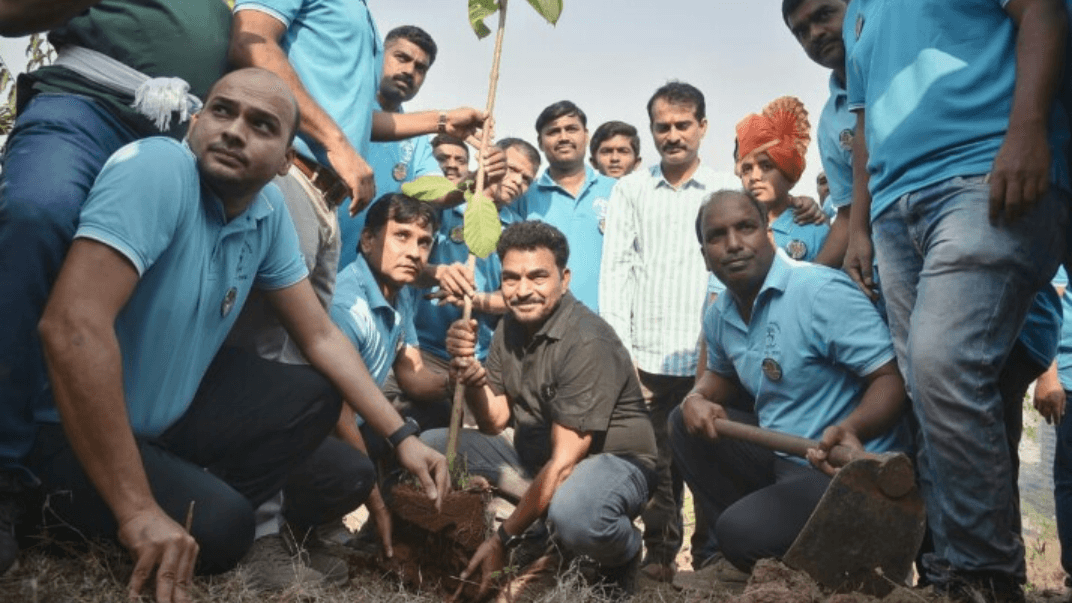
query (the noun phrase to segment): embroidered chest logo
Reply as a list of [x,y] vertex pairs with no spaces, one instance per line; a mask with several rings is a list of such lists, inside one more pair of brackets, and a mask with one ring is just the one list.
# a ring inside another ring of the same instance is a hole
[[793,260],[801,260],[806,257],[808,250],[807,245],[801,240],[795,239],[786,244],[786,252]]
[[778,346],[778,342],[780,335],[780,328],[776,322],[768,322],[764,345],[764,358],[761,364],[763,373],[769,381],[777,382],[781,380],[783,375],[782,369],[777,360],[780,356],[780,351]]
[[597,220],[600,233],[604,235],[606,226],[606,218],[608,207],[608,199],[600,197],[594,200],[592,204],[592,208]]
[[556,396],[557,392],[555,385],[551,384],[546,384],[540,387],[540,392],[541,398],[545,401],[550,401]]
[[459,244],[464,243],[464,225],[458,225],[450,230],[450,240],[454,243]]

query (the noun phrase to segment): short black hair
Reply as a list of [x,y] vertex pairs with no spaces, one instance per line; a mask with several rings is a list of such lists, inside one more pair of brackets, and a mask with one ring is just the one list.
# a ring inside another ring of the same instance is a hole
[[545,222],[537,220],[528,220],[513,223],[503,231],[497,245],[497,253],[501,261],[509,250],[517,249],[530,251],[539,248],[548,249],[554,256],[556,265],[560,272],[566,268],[569,256],[569,246],[565,235],[555,227]]
[[[434,234],[439,226],[439,215],[432,204],[423,202],[402,193],[387,193],[378,198],[368,209],[363,231],[369,231],[373,234],[379,234],[389,220],[405,224],[416,223],[427,228]],[[357,250],[360,254],[360,242]]]
[[520,150],[532,164],[535,170],[539,169],[541,162],[541,158],[537,149],[531,144],[521,138],[508,137],[498,141],[495,145],[497,147],[505,153],[509,148],[516,148]]
[[461,139],[447,134],[438,134],[431,140],[430,144],[433,149],[444,144],[458,146],[464,149],[468,159],[469,155],[469,149],[465,142]]
[[571,101],[563,100],[555,103],[545,108],[537,118],[535,126],[538,140],[543,128],[549,123],[562,117],[577,115],[583,127],[587,127],[587,121],[586,114],[576,105]]
[[765,228],[768,224],[768,216],[766,211],[757,199],[750,194],[742,190],[734,189],[721,189],[708,196],[701,205],[696,218],[695,227],[697,238],[702,247],[704,243],[703,228],[703,221],[706,210],[711,206],[720,201],[728,197],[740,197],[748,200],[757,212],[761,219],[761,223]]
[[656,101],[661,99],[670,104],[687,105],[693,105],[695,118],[700,121],[706,118],[706,107],[704,95],[700,90],[688,83],[677,81],[671,81],[656,90],[646,106],[649,117],[649,121],[653,121],[653,107]]
[[[806,0],[782,0],[782,11],[783,19],[786,25],[789,26],[789,22],[788,18],[790,14],[797,10]],[[846,4],[848,4],[849,0],[841,0]]]
[[637,129],[633,126],[627,123],[620,121],[609,121],[600,125],[595,131],[592,136],[590,144],[590,152],[593,157],[596,155],[600,145],[605,141],[616,136],[624,136],[628,138],[635,155],[640,156],[640,140]]
[[396,39],[404,39],[412,43],[418,47],[428,55],[428,59],[429,67],[434,64],[437,54],[437,45],[431,36],[424,30],[419,27],[411,25],[404,25],[395,28],[388,32],[383,43],[385,47],[392,41]]

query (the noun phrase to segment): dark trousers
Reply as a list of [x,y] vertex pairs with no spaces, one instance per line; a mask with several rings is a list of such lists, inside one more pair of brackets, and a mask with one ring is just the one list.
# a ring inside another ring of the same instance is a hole
[[[191,532],[201,548],[198,571],[213,574],[233,568],[253,543],[255,508],[283,489],[287,503],[283,514],[298,527],[310,527],[339,517],[364,503],[375,481],[374,467],[365,455],[328,435],[339,418],[342,400],[328,381],[309,366],[277,364],[233,348],[225,348],[214,358],[188,411],[157,439],[136,438],[153,495],[163,510],[182,525],[192,501],[195,505]],[[58,424],[43,426],[28,462],[50,493],[47,509],[85,536],[114,538],[118,527],[112,514],[84,472]]]
[[[708,526],[707,546],[722,553],[732,564],[743,571],[750,571],[757,559],[783,556],[805,524],[827,488],[830,478],[816,469],[782,458],[771,451],[752,444],[724,438],[712,441],[701,435],[689,435],[685,430],[682,413],[679,407],[670,414],[670,440],[675,462],[696,498],[700,501]],[[727,407],[727,413],[733,421],[755,424],[755,416]]]
[[683,541],[683,520],[682,515],[683,493],[683,479],[673,463],[667,433],[667,422],[670,412],[676,409],[695,383],[695,378],[651,374],[639,370],[640,382],[653,425],[657,448],[657,463],[658,483],[651,499],[641,516],[645,526],[643,538],[647,553],[645,563],[655,563],[672,566]]

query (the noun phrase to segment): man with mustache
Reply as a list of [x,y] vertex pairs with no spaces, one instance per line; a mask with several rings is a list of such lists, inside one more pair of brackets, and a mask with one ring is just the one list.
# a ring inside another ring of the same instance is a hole
[[[695,230],[705,262],[728,290],[708,310],[703,319],[708,365],[679,408],[670,414],[670,439],[675,460],[710,525],[709,537],[719,552],[740,570],[748,572],[759,558],[784,555],[830,483],[824,459],[829,444],[836,441],[875,452],[903,449],[907,442],[902,420],[906,389],[897,368],[891,337],[876,309],[843,272],[792,261],[775,244],[765,207],[742,191],[724,190],[711,194],[695,217]],[[715,420],[726,418],[824,442],[811,456],[815,468],[802,459],[789,458],[752,444],[719,438]],[[730,406],[743,393],[755,401],[753,413]]]
[[741,182],[730,174],[720,174],[702,164],[697,151],[707,129],[704,94],[685,82],[671,82],[658,89],[647,104],[651,131],[661,162],[618,180],[609,205],[600,284],[600,313],[615,330],[634,360],[652,417],[659,449],[660,485],[643,517],[648,555],[643,570],[655,579],[671,581],[676,570],[675,558],[682,543],[682,480],[672,468],[666,429],[667,416],[693,386],[698,354],[697,332],[709,278],[702,259],[691,245],[693,219],[704,198],[720,188],[738,188]]
[[563,100],[546,107],[536,119],[537,142],[548,162],[548,167],[524,196],[516,203],[518,214],[525,219],[539,219],[553,225],[565,234],[573,251],[569,267],[572,273],[571,290],[577,299],[594,311],[599,309],[599,277],[608,200],[616,181],[599,173],[584,161],[588,136],[586,114],[571,101]]
[[[528,529],[543,517],[561,550],[568,556],[586,556],[598,563],[598,576],[614,590],[634,590],[641,549],[641,536],[632,523],[648,499],[655,480],[655,437],[627,351],[608,325],[570,293],[569,246],[563,233],[541,221],[522,221],[509,226],[502,234],[497,251],[502,263],[502,295],[508,311],[496,331],[485,363],[475,359],[477,344],[476,321],[457,321],[449,329],[447,343],[455,378],[465,384],[466,401],[481,431],[463,430],[459,438],[459,453],[466,456],[468,469],[500,484],[518,475],[531,481],[513,512],[479,548],[460,578],[480,579],[482,595],[502,569],[508,552],[524,539],[535,535]],[[421,436],[438,450],[446,446],[447,430],[436,430]],[[516,429],[512,443],[499,434],[509,423]]]
[[469,150],[464,141],[447,135],[437,135],[432,139],[431,144],[434,156],[444,176],[456,185],[469,177]]
[[[418,475],[432,499],[448,489],[445,458],[423,446],[382,396],[357,353],[324,311],[307,279],[294,228],[277,187],[264,185],[289,167],[299,115],[295,99],[282,79],[262,69],[243,69],[225,76],[209,91],[204,110],[192,119],[187,145],[158,136],[128,145],[113,155],[97,179],[82,212],[78,230],[39,327],[52,384],[35,412],[41,430],[27,462],[52,493],[48,507],[83,535],[117,538],[135,559],[130,593],[136,597],[156,570],[156,601],[189,601],[187,591],[195,566],[208,573],[230,570],[250,547],[254,536],[254,509],[283,488],[296,494],[287,517],[300,531],[344,514],[362,503],[374,483],[374,467],[360,452],[324,439],[339,417],[342,400],[393,443],[400,462]],[[312,366],[277,364],[236,348],[219,348],[253,287],[262,290]],[[348,482],[347,496],[320,499],[306,464],[314,459],[330,462],[335,480]]]
[[[427,32],[417,26],[405,25],[393,29],[385,36],[382,72],[376,96],[379,111],[403,115],[403,103],[412,100],[419,92],[431,67],[435,61],[438,49],[436,43]],[[439,174],[440,170],[427,136],[416,136],[394,141],[372,141],[368,151],[368,162],[374,173],[377,197],[401,190],[401,185],[424,175]],[[354,261],[360,237],[364,226],[365,212],[359,212],[352,220],[341,207],[339,211],[341,239],[339,267],[340,271]]]

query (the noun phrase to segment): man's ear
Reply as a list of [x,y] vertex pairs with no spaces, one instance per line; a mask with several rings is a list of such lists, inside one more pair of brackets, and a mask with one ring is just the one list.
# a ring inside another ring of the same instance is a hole
[[699,121],[699,124],[701,132],[701,138],[706,135],[707,130],[708,126],[708,121],[706,117]]
[[571,273],[569,267],[563,269],[562,273],[563,281],[563,291],[568,290],[571,278]]
[[280,167],[276,174],[280,176],[285,176],[288,172],[296,156],[296,149],[292,146],[288,146],[287,150],[284,155],[284,159]]
[[774,235],[772,227],[768,224],[766,229],[767,237],[773,247],[777,250],[777,243],[775,242]]
[[589,161],[592,167],[598,171],[599,171],[599,166],[596,161],[595,157],[594,155],[590,157]]

